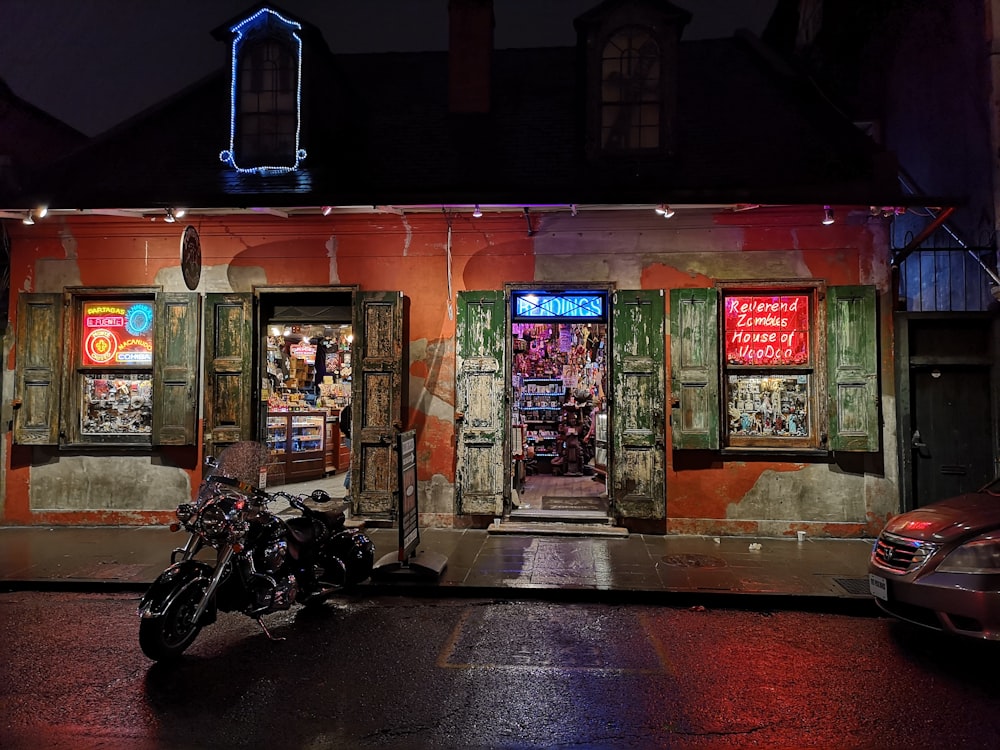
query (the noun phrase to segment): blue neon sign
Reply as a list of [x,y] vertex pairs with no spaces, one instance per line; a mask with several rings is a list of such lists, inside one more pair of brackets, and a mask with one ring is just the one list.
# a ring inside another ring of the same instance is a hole
[[553,292],[521,290],[512,293],[513,318],[515,321],[565,319],[602,321],[606,320],[607,295],[602,292]]

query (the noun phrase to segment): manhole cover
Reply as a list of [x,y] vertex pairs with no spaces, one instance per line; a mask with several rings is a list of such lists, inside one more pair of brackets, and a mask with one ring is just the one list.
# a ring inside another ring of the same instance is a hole
[[692,553],[676,554],[663,556],[662,560],[666,565],[680,567],[726,567],[727,563],[724,559],[708,555]]
[[850,594],[863,595],[870,593],[868,580],[863,578],[835,578],[834,580],[844,589]]

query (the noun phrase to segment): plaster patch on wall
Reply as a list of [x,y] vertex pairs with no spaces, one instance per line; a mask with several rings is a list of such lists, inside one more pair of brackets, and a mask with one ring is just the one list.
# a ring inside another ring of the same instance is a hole
[[60,242],[67,259],[74,259],[78,258],[78,242],[75,236],[63,225],[59,232]]
[[863,523],[866,519],[866,475],[843,473],[828,464],[805,466],[797,471],[780,472],[768,470],[763,472],[750,490],[740,501],[728,505],[726,513],[727,519],[741,519],[780,520],[795,519],[805,521],[840,522],[850,521]]
[[329,284],[335,284],[339,283],[339,270],[337,261],[338,243],[338,238],[332,234],[325,244],[325,248],[329,259]]
[[[452,341],[441,341],[430,343],[425,339],[410,342],[409,391],[409,402],[415,410],[428,416],[432,416],[446,422],[452,422],[454,418],[454,405],[451,401],[454,397],[455,382],[453,364],[454,346]],[[422,365],[426,376],[422,376],[414,373],[415,365]]]
[[706,255],[694,254],[677,256],[676,262],[671,258],[671,264],[686,271],[691,270],[716,279],[763,279],[786,278],[812,278],[812,273],[800,253],[787,251],[774,252],[764,251],[719,255]]
[[586,256],[552,255],[536,257],[534,281],[549,282],[565,282],[595,280],[603,280],[614,281],[620,288],[639,288],[642,271],[643,259],[634,255]]
[[23,291],[62,293],[65,286],[83,286],[82,282],[79,265],[75,258],[67,259],[42,258],[35,263],[33,289],[27,289]]
[[413,234],[412,228],[405,213],[401,217],[402,224],[405,230],[405,237],[402,252],[402,256],[404,257],[408,256],[408,252],[411,246]]
[[153,464],[148,456],[60,456],[56,461],[31,467],[30,502],[32,511],[53,510],[170,510],[191,497],[189,475],[180,468]]
[[[188,289],[183,277],[182,271],[179,267],[161,268],[154,278],[154,283],[162,287],[165,292],[184,292],[193,291]],[[202,291],[204,284],[204,273],[200,276],[198,288],[194,291]]]
[[419,508],[419,513],[455,514],[455,486],[442,475],[436,474],[428,481],[419,482],[418,496]]

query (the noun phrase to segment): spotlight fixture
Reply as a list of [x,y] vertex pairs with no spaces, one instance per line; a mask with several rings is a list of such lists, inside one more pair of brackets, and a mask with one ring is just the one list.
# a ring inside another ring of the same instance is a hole
[[41,219],[46,217],[47,213],[47,206],[41,205],[36,210],[36,214],[37,218]]
[[175,218],[180,218],[184,217],[186,213],[186,209],[180,208],[176,208],[172,210]]
[[166,215],[164,220],[168,223],[174,223],[176,219],[173,208],[167,208],[165,211]]
[[577,205],[575,204],[571,204],[570,207],[571,216],[576,217],[578,212]]
[[668,219],[675,215],[675,211],[671,209],[669,205],[665,204],[659,204],[655,210],[657,214],[661,215],[663,218]]
[[35,223],[30,210],[26,212],[25,217],[22,219],[22,223],[26,225],[32,225]]
[[824,205],[824,217],[822,221],[822,225],[831,225],[835,223],[834,213],[832,207],[829,205]]
[[480,204],[476,204],[473,212],[472,215],[475,218],[481,218],[483,214],[479,205]]
[[333,208],[332,206],[322,206],[321,211],[323,216],[327,216],[332,212]]

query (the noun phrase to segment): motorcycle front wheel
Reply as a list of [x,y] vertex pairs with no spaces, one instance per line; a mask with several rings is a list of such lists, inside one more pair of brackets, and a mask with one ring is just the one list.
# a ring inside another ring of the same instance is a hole
[[196,638],[202,626],[194,621],[194,615],[204,594],[208,582],[204,582],[200,585],[188,585],[175,595],[162,613],[151,617],[143,617],[140,622],[139,638],[140,647],[145,655],[155,661],[168,661],[178,658]]

